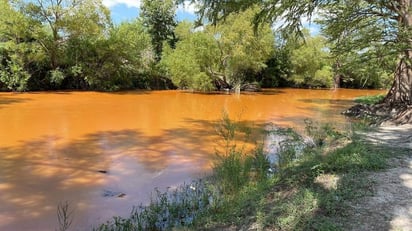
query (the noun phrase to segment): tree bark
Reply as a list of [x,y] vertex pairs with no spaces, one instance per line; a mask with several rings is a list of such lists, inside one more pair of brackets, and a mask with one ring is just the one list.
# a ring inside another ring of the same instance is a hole
[[412,70],[410,64],[410,58],[406,56],[401,59],[398,64],[397,69],[395,73],[395,78],[392,86],[390,90],[385,98],[384,102],[391,105],[412,105]]
[[336,73],[334,77],[334,89],[337,89],[341,87],[341,80],[342,76],[340,72],[341,65],[338,59],[335,63],[335,73]]
[[412,40],[409,35],[411,31],[412,27],[412,0],[398,0],[399,8],[398,12],[399,12],[398,18],[399,28],[399,40],[407,44],[407,48],[404,51],[400,56],[398,65],[395,73],[393,85],[385,98],[384,103],[395,106],[396,105],[412,105]]

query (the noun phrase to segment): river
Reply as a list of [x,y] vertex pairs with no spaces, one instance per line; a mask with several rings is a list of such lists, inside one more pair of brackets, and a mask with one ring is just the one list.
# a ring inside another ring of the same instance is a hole
[[0,93],[0,230],[54,230],[58,227],[56,213],[57,204],[67,201],[74,212],[72,230],[90,230],[91,226],[104,222],[114,215],[127,216],[134,205],[147,202],[153,189],[157,187],[161,190],[178,185],[193,178],[201,177],[209,171],[214,152],[219,139],[216,133],[216,124],[221,119],[223,111],[227,112],[232,119],[248,123],[252,126],[261,127],[266,123],[301,128],[305,118],[332,123],[338,126],[344,126],[349,122],[339,113],[354,103],[352,99],[357,96],[383,93],[382,91],[360,90],[327,90],[271,89],[263,92],[237,95],[233,94],[200,94],[176,91],[138,91],[114,93],[88,92],[47,92],[25,93]]

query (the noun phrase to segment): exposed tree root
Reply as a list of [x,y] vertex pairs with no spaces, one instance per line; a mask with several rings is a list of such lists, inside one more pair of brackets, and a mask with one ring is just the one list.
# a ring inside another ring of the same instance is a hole
[[360,118],[366,118],[371,119],[375,123],[379,125],[384,124],[394,124],[398,125],[403,124],[412,124],[412,106],[402,105],[391,105],[383,103],[381,104],[372,105],[358,104],[343,112],[342,114],[353,117]]

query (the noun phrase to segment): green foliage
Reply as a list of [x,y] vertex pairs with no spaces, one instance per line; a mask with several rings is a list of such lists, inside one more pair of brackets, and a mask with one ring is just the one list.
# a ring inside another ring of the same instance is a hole
[[198,73],[193,77],[193,86],[196,86],[193,88],[202,91],[210,91],[214,89],[214,87],[212,81],[206,73],[202,72]]
[[262,87],[282,87],[290,85],[289,81],[289,77],[291,73],[292,69],[292,65],[290,57],[291,53],[288,47],[282,46],[277,46],[271,58],[266,62],[266,67],[258,74],[262,77],[258,80],[260,81]]
[[288,201],[280,204],[271,210],[272,220],[266,220],[265,222],[269,224],[274,228],[280,230],[294,230],[299,227],[306,223],[311,218],[318,207],[317,197],[316,193],[309,189],[302,189],[295,193],[291,193],[291,196],[288,197]]
[[233,86],[240,84],[244,81],[244,72],[257,72],[266,66],[265,63],[272,54],[274,46],[274,40],[273,33],[270,28],[268,23],[261,26],[258,31],[254,31],[253,27],[250,23],[257,9],[251,9],[239,14],[228,15],[224,23],[218,24],[214,27],[210,27],[212,33],[216,40],[220,51],[219,61],[224,74],[227,78],[228,83]]
[[364,144],[356,142],[354,142],[334,152],[333,154],[329,155],[325,158],[324,165],[325,171],[330,172],[356,172],[368,170],[376,170],[383,169],[386,165],[386,158],[385,153],[373,149]]
[[63,55],[65,52],[65,42],[71,39],[80,38],[91,36],[99,36],[104,32],[110,21],[109,10],[102,5],[102,2],[95,0],[78,1],[72,0],[65,1],[55,0],[45,1],[47,0],[40,0],[36,2],[30,1],[20,1],[22,12],[29,18],[38,24],[44,26],[37,33],[36,39],[41,43],[44,51],[48,56],[51,71],[64,65]]
[[249,179],[249,175],[251,171],[251,164],[250,159],[245,157],[243,153],[234,151],[230,151],[228,155],[219,155],[216,163],[214,167],[214,173],[216,177],[217,181],[221,186],[221,191],[225,194],[231,194],[240,189],[247,183]]
[[[352,51],[348,52],[336,50],[338,48],[332,48],[332,55],[336,57],[337,63],[334,72],[340,75],[342,87],[361,88],[388,88],[393,78],[393,70],[395,69],[396,59],[394,55],[384,53],[379,46],[373,48],[370,48],[362,52],[358,51]],[[377,60],[376,56],[382,56]]]
[[303,137],[292,129],[290,128],[277,128],[267,133],[276,137],[279,141],[274,144],[278,146],[278,150],[276,154],[278,160],[276,164],[277,171],[281,171],[290,166],[296,160],[297,160],[302,153],[305,145],[304,142]]
[[222,193],[226,195],[231,195],[235,192],[238,191],[251,182],[256,181],[260,182],[267,179],[267,172],[270,166],[262,147],[258,147],[251,153],[244,153],[244,147],[237,147],[239,141],[243,143],[249,141],[251,129],[248,127],[236,122],[231,121],[227,113],[223,113],[222,118],[216,129],[223,142],[221,145],[223,150],[217,148],[217,158],[214,165],[214,174],[215,180],[218,184]]
[[16,91],[22,91],[26,90],[28,79],[30,78],[30,74],[26,71],[24,70],[22,62],[16,57],[12,57],[11,60],[7,60],[5,65],[0,65],[0,80],[9,90]]
[[161,57],[163,49],[163,43],[168,42],[171,47],[174,47],[176,40],[174,31],[177,24],[175,17],[177,6],[173,0],[143,0],[142,3],[140,16],[143,22],[143,25],[147,28],[149,33],[151,36],[151,40],[156,56],[156,60],[159,61]]
[[[206,73],[208,67],[213,65],[214,56],[217,52],[217,47],[213,40],[213,38],[202,32],[193,32],[184,40],[180,40],[176,45],[176,49],[172,50],[168,48],[165,50],[162,64],[165,65],[171,77],[172,82],[177,86],[183,89],[188,88],[196,90],[210,90],[212,79]],[[177,29],[184,30],[190,30],[189,24],[180,24]],[[184,29],[181,27],[187,27]]]
[[334,140],[345,137],[345,135],[341,132],[337,131],[331,124],[322,124],[320,125],[311,120],[307,119],[304,120],[305,124],[305,132],[310,138],[316,146],[320,147],[326,144],[329,144]]
[[[314,64],[315,69],[322,70],[316,74],[312,71],[305,73],[313,67],[304,64],[316,59],[298,59],[305,54],[304,50],[296,51],[294,66],[302,69],[292,74],[292,80],[298,85],[307,82],[316,86],[331,86],[331,78],[324,79],[333,70],[337,85],[342,81],[342,87],[370,88],[381,88],[388,87],[393,80],[391,76],[401,64],[400,60],[405,60],[409,63],[412,57],[410,50],[411,45],[410,38],[412,34],[412,26],[409,20],[401,20],[411,17],[411,7],[408,1],[368,1],[364,0],[352,1],[323,1],[319,0],[311,1],[295,1],[291,0],[279,1],[243,1],[191,0],[199,5],[199,21],[206,19],[216,24],[226,19],[234,12],[240,12],[256,7],[260,9],[255,15],[253,20],[256,28],[267,22],[276,23],[282,37],[288,40],[296,38],[296,34],[305,36],[302,28],[304,19],[315,19],[321,26],[322,33],[327,38],[330,45],[329,49],[333,60],[326,66],[334,65],[333,69],[320,67]],[[407,95],[410,99],[410,91],[399,88],[394,88],[397,93],[390,99],[410,104],[410,100],[406,102],[396,96]],[[405,89],[410,89],[410,83],[405,78],[401,78],[401,74],[397,73],[395,80],[402,82],[397,84],[409,86]],[[404,74],[409,76],[409,67],[402,70]]]
[[[263,184],[245,186],[237,191],[231,198],[222,203],[222,207],[204,215],[196,222],[197,228],[210,227],[222,227],[222,223],[237,227],[249,227],[251,223],[262,229],[289,230],[342,230],[347,224],[351,209],[350,204],[366,196],[373,195],[373,182],[366,177],[366,171],[375,171],[386,167],[390,150],[386,148],[375,147],[363,142],[357,137],[353,137],[351,143],[347,143],[347,137],[343,136],[329,125],[321,125],[308,121],[307,133],[311,135],[312,139],[319,136],[323,140],[340,140],[341,144],[335,144],[337,148],[324,148],[328,143],[322,147],[316,146],[307,147],[299,158],[288,164],[283,171],[278,171],[270,181],[263,181]],[[318,179],[319,177],[327,180],[332,186],[324,186]],[[293,136],[293,131],[286,129],[282,134],[288,134]]]
[[[305,16],[310,17],[318,9],[329,3],[329,1],[322,1],[318,0],[314,1],[303,1],[285,0],[280,2],[278,1],[266,1],[250,0],[230,1],[208,0],[190,0],[194,3],[197,3],[199,8],[198,12],[199,16],[199,21],[206,19],[214,24],[226,20],[230,14],[240,12],[252,8],[256,8],[260,9],[253,19],[257,27],[263,23],[271,22],[272,23],[282,20],[284,23],[281,27],[285,36],[296,34],[301,32],[302,21]],[[176,2],[184,2],[184,0],[179,0]]]
[[[198,21],[196,26],[189,22],[176,23],[175,15],[178,1],[143,1],[140,18],[134,21],[114,25],[110,17],[110,11],[98,0],[73,1],[45,0],[33,1],[17,0],[13,1],[1,0],[0,17],[0,46],[2,73],[1,88],[11,90],[84,89],[115,90],[135,88],[150,88],[171,85],[167,77],[179,88],[206,91],[227,88],[238,89],[250,82],[266,87],[287,86],[310,87],[332,87],[333,76],[340,77],[343,87],[370,88],[383,88],[389,86],[397,60],[409,50],[411,29],[402,21],[393,20],[407,16],[408,10],[395,11],[390,1],[381,3],[361,0],[350,4],[346,1],[333,3],[329,1],[263,1],[243,1],[191,0],[198,3],[200,18],[206,18],[210,21]],[[318,9],[322,17],[315,22],[322,24],[322,36],[311,37],[302,28],[302,16],[311,16]],[[284,23],[274,31],[270,26],[274,21],[278,26],[280,18]],[[297,39],[296,32],[305,38],[305,42]],[[275,45],[274,34],[278,38]]]
[[168,70],[172,80],[175,85],[181,88],[187,88],[195,90],[209,90],[216,85],[219,87],[240,87],[246,78],[246,73],[257,73],[265,67],[265,63],[272,53],[274,44],[272,32],[267,24],[256,33],[254,33],[253,27],[250,22],[255,10],[250,10],[240,14],[235,14],[228,17],[225,23],[214,25],[206,25],[201,28],[196,28],[191,24],[187,22],[180,23],[176,28],[176,32],[179,40],[176,44],[176,49],[167,48],[164,52],[163,57],[163,64]]
[[307,36],[303,42],[296,48],[291,52],[291,58],[292,67],[290,79],[293,82],[298,86],[323,87],[332,87],[333,83],[333,75],[332,68],[330,64],[329,54],[326,49],[327,49],[325,39],[319,36],[313,37]]
[[[397,60],[405,45],[401,38],[398,28],[400,22],[393,20],[397,17],[393,7],[387,2],[381,4],[368,1],[359,1],[349,4],[343,1],[334,5],[328,6],[322,18],[319,22],[324,28],[323,33],[331,42],[331,52],[339,64],[335,71],[342,76],[342,86],[349,86],[359,88],[382,88],[389,87],[392,80],[392,76],[395,69]],[[379,11],[384,13],[378,14]]]
[[153,68],[154,60],[154,55],[151,49],[150,40],[150,36],[146,32],[140,21],[136,21],[121,23],[120,25],[110,28],[108,37],[90,37],[81,39],[73,39],[69,41],[66,55],[71,68],[68,72],[71,74],[73,79],[82,79],[93,89],[115,90],[122,89],[128,89],[137,87],[146,88],[146,80],[141,81],[149,71]]
[[56,84],[56,85],[60,85],[64,79],[65,77],[64,73],[59,70],[60,69],[56,69],[51,71],[50,72],[50,82]]
[[45,58],[43,53],[40,48],[40,44],[34,41],[36,34],[40,27],[40,25],[18,11],[7,1],[3,1],[2,0],[0,10],[0,81],[7,89],[15,91],[22,91],[27,89],[28,81],[32,76],[30,67],[34,67],[36,62],[42,62]]
[[190,184],[185,184],[180,186],[174,190],[169,190],[165,192],[160,192],[157,188],[152,196],[150,203],[146,206],[141,205],[133,208],[133,209],[129,218],[116,217],[104,224],[102,224],[92,230],[99,231],[106,231],[129,230],[137,231],[152,230],[169,230],[173,228],[177,228],[191,225],[196,217],[202,214],[205,210],[214,206],[212,202],[215,198],[212,191],[208,189],[206,184],[202,181],[194,181]]
[[358,97],[353,100],[357,103],[358,103],[370,105],[378,104],[378,103],[382,102],[385,97],[385,95],[379,94],[378,95],[364,96]]

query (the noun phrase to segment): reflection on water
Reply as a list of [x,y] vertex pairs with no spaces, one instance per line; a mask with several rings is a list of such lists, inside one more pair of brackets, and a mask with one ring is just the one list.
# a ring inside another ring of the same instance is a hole
[[[33,93],[16,94],[0,92],[0,230],[54,230],[57,226],[56,207],[59,202],[69,201],[75,215],[73,224],[76,230],[88,229],[91,225],[102,222],[115,215],[127,215],[131,210],[132,206],[147,201],[154,187],[163,188],[176,185],[208,172],[218,138],[215,129],[224,109],[234,119],[243,121],[257,127],[261,127],[268,122],[280,125],[302,126],[304,118],[344,124],[346,119],[340,115],[341,111],[352,104],[351,98],[361,95],[383,93],[378,91],[336,90],[338,91],[281,89],[279,90],[267,90],[261,93],[240,95],[210,94],[195,94],[175,91],[106,93],[85,92]],[[121,197],[105,195],[108,191],[126,195]]]

